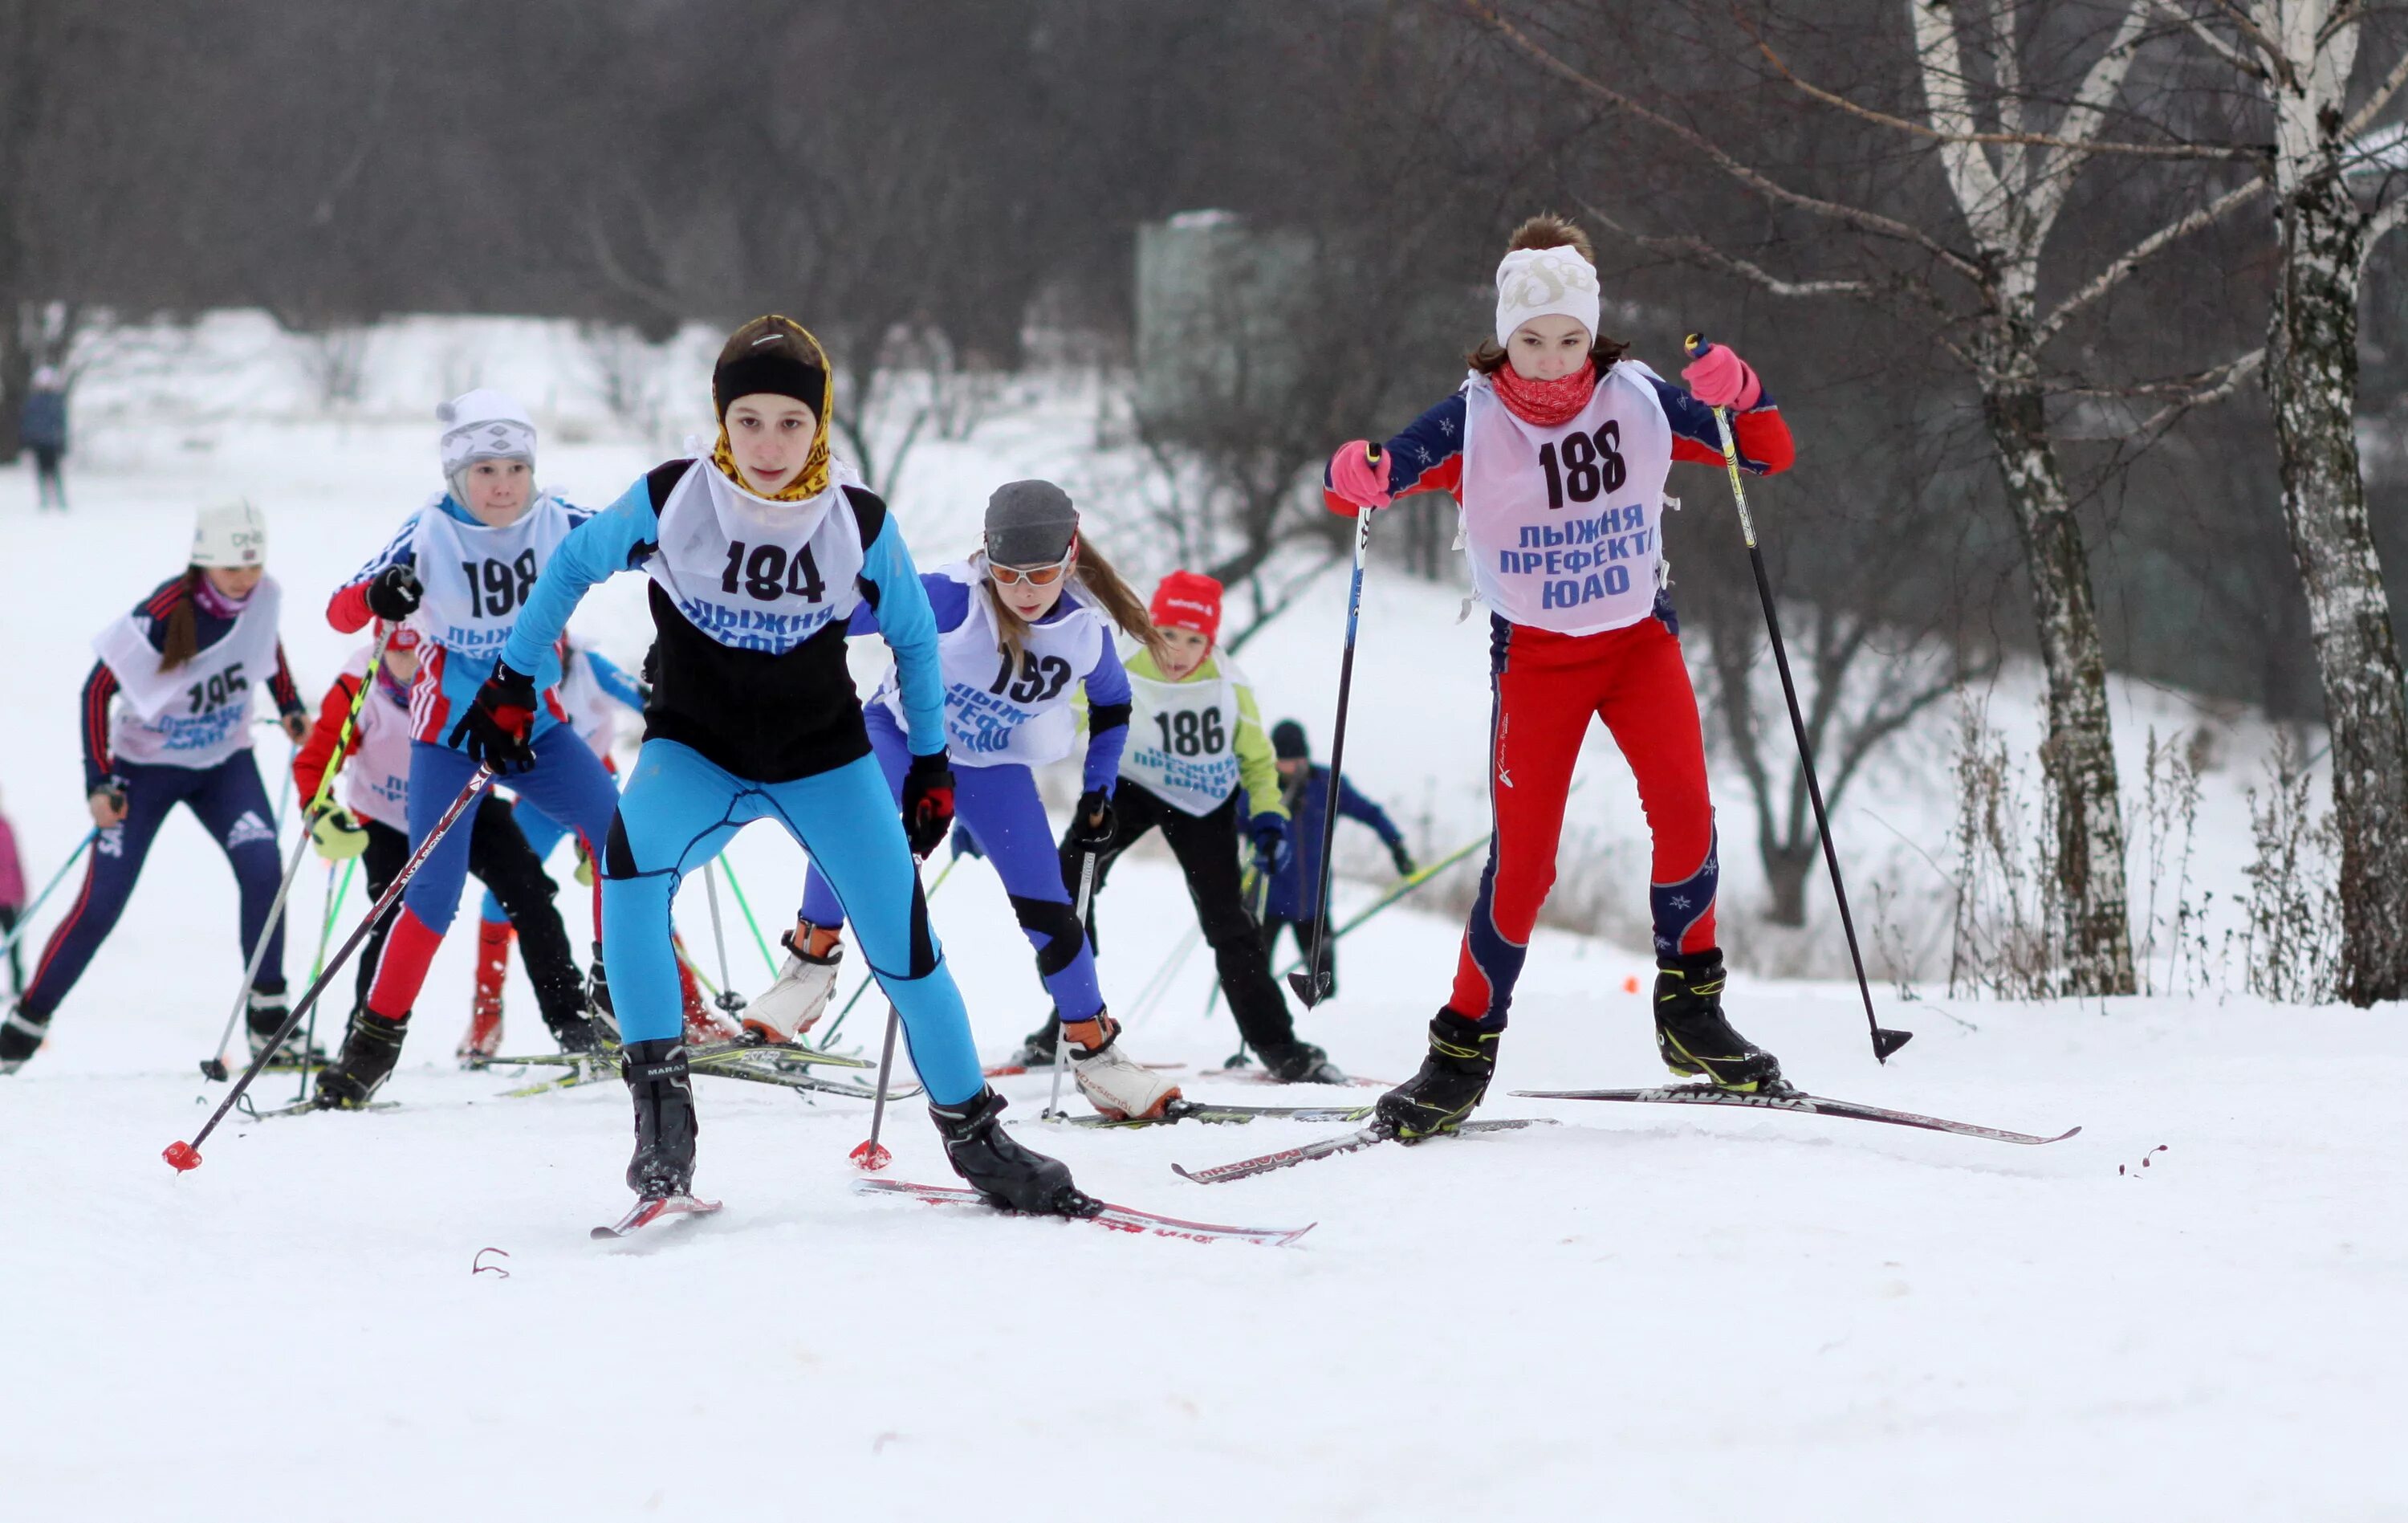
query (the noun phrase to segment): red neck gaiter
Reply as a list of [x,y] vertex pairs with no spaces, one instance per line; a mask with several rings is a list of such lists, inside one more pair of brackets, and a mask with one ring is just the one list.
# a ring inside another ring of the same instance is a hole
[[1598,378],[1594,365],[1584,365],[1573,373],[1554,381],[1531,381],[1521,378],[1508,363],[1489,377],[1498,396],[1517,418],[1538,427],[1558,427],[1570,421],[1590,403]]

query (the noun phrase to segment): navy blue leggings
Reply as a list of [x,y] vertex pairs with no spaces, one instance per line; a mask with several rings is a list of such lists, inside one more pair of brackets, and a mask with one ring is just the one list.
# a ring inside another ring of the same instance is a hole
[[[229,857],[239,888],[241,937],[237,954],[246,963],[273,903],[282,872],[273,824],[274,812],[249,749],[211,768],[194,769],[120,762],[116,770],[126,780],[128,815],[120,825],[101,831],[91,853],[81,891],[48,943],[23,1003],[29,1012],[44,1018],[56,1010],[118,922],[160,826],[179,803],[189,808]],[[253,986],[268,993],[284,990],[282,917],[273,928]]]

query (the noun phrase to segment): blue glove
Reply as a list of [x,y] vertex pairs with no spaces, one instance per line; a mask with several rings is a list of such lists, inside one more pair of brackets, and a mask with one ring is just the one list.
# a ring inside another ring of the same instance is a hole
[[1252,816],[1247,828],[1258,868],[1265,876],[1274,876],[1286,869],[1293,857],[1289,820],[1284,815],[1262,812]]

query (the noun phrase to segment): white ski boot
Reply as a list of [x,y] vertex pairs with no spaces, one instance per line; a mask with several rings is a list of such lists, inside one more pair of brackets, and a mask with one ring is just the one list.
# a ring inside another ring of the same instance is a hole
[[[835,934],[813,927],[799,948],[795,932],[781,937],[788,951],[779,977],[772,986],[743,1008],[741,1020],[748,1037],[772,1044],[793,1044],[824,1015],[832,996],[842,954]],[[809,947],[824,936],[824,952],[815,955]]]
[[1161,1116],[1181,1095],[1180,1088],[1130,1058],[1118,1046],[1121,1026],[1101,1011],[1094,1020],[1063,1023],[1060,1039],[1069,1043],[1069,1054],[1080,1090],[1101,1115],[1113,1120]]

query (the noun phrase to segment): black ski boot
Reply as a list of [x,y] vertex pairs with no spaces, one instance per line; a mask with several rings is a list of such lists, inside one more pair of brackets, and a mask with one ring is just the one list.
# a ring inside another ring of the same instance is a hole
[[0,1021],[0,1075],[14,1073],[29,1060],[44,1042],[50,1013],[30,1010],[20,999]]
[[363,1007],[355,1011],[337,1056],[320,1072],[313,1103],[320,1109],[363,1109],[394,1070],[407,1033],[407,1017],[394,1021]]
[[1077,1188],[1066,1164],[1024,1147],[1002,1129],[998,1119],[1006,1101],[990,1086],[958,1106],[930,1106],[930,1114],[939,1131],[949,1161],[959,1175],[992,1204],[1010,1211],[1073,1216],[1094,1215],[1102,1207]]
[[562,1053],[572,1055],[593,1054],[601,1050],[602,1041],[592,1022],[587,1019],[581,999],[539,999],[542,1017]]
[[[285,993],[280,989],[270,993],[254,987],[249,995],[246,1020],[247,1040],[251,1057],[256,1060],[274,1040],[286,1020],[289,1009]],[[295,1071],[322,1068],[327,1061],[324,1052],[310,1042],[298,1026],[285,1039],[275,1055],[265,1066],[264,1071]]]
[[1741,1036],[1725,1019],[1719,1003],[1727,974],[1719,950],[1684,954],[1659,965],[1654,1002],[1656,1039],[1661,1058],[1675,1075],[1705,1078],[1716,1087],[1737,1093],[1777,1093],[1787,1089],[1777,1059]]
[[1329,1060],[1325,1050],[1315,1044],[1293,1040],[1287,1042],[1268,1044],[1256,1049],[1256,1054],[1269,1076],[1282,1083],[1343,1085],[1349,1082],[1347,1075]]
[[1483,1030],[1479,1024],[1443,1006],[1430,1025],[1428,1051],[1416,1075],[1382,1096],[1376,1106],[1377,1123],[1408,1143],[1456,1129],[1482,1099],[1494,1073],[1499,1032]]
[[689,1194],[695,1166],[698,1119],[694,1106],[687,1052],[681,1037],[627,1043],[622,1050],[623,1074],[633,1101],[636,1147],[625,1175],[629,1187],[647,1200]]
[[1023,1044],[1008,1060],[1009,1064],[1034,1070],[1049,1068],[1054,1064],[1060,1026],[1058,1012],[1049,1013],[1045,1024],[1024,1039]]

